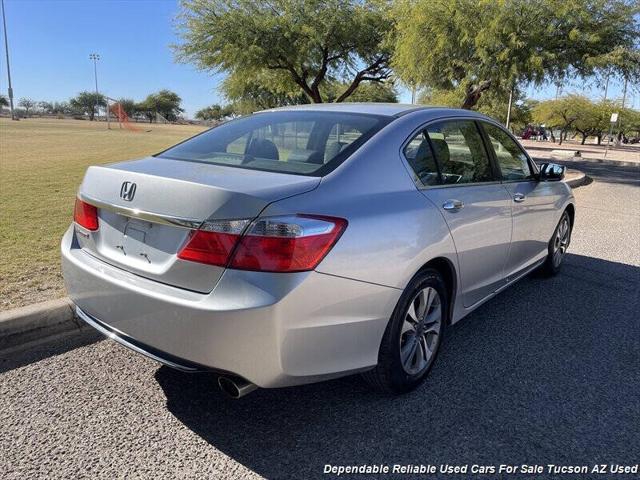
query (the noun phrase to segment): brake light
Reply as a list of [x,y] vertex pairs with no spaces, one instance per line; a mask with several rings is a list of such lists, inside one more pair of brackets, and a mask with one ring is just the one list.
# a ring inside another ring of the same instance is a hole
[[281,272],[307,271],[315,268],[331,249],[346,227],[347,221],[339,218],[303,215],[288,217],[277,217],[260,219],[253,223],[247,233],[242,237],[230,264],[230,268],[249,270]]
[[296,215],[295,216],[269,217],[256,220],[245,230],[248,220],[223,221],[213,224],[207,223],[199,230],[193,232],[187,244],[177,256],[182,259],[243,270],[279,272],[293,272],[313,270],[337,242],[347,225],[347,221],[340,218],[311,215]]
[[184,248],[178,253],[178,258],[218,266],[226,266],[230,256],[249,220],[231,220],[229,221],[221,221],[205,222],[199,230],[192,231],[188,241]]
[[78,198],[76,198],[74,210],[74,222],[86,229],[92,231],[97,231],[99,226],[98,219],[98,213],[96,207],[83,201]]

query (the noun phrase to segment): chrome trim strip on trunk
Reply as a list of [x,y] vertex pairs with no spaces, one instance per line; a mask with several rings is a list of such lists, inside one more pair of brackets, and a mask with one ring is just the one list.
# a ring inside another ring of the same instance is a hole
[[85,194],[79,193],[78,195],[81,200],[98,208],[108,210],[117,214],[156,223],[191,229],[197,229],[202,225],[203,221],[198,219],[179,217],[143,211],[138,209],[120,206],[111,203],[96,199]]
[[151,359],[169,367],[186,372],[196,372],[201,371],[200,369],[182,364],[177,363],[166,358],[157,355],[127,340],[126,335],[121,333],[114,329],[106,328],[99,320],[92,317],[80,309],[77,305],[75,309],[78,317],[107,337],[128,348]]

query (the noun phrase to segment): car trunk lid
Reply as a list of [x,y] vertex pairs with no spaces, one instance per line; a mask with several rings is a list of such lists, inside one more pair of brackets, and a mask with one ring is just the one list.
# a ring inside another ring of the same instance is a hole
[[178,259],[177,254],[187,241],[192,230],[205,220],[240,219],[254,219],[269,203],[314,189],[320,183],[320,178],[252,170],[201,163],[148,157],[140,160],[90,167],[87,171],[79,192],[80,199],[98,207],[99,227],[97,231],[89,231],[77,226],[78,240],[84,250],[108,263],[144,277],[198,292],[211,292],[225,268]]

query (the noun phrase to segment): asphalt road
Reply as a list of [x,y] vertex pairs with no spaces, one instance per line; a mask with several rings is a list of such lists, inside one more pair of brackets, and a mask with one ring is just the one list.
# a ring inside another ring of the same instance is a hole
[[40,478],[239,478],[244,477],[295,478],[321,478],[324,464],[400,463],[415,464],[550,464],[638,463],[640,449],[640,170],[584,163],[581,167],[596,181],[575,191],[579,210],[572,245],[561,275],[552,279],[526,278],[453,327],[428,381],[414,393],[397,398],[371,393],[358,377],[283,390],[259,390],[236,402],[220,395],[211,376],[183,374],[158,365],[111,342],[95,340],[96,336],[73,336],[0,356],[0,476],[7,479]]

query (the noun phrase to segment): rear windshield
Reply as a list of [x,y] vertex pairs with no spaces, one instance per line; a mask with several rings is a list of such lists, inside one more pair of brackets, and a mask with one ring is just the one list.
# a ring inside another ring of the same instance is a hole
[[260,113],[227,122],[160,153],[157,157],[224,165],[249,169],[314,176],[322,176],[334,169],[374,134],[391,120],[387,117],[374,115],[333,112],[295,111],[277,111]]

